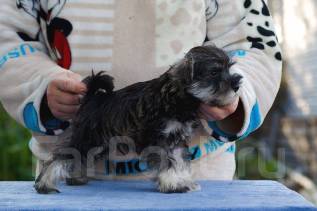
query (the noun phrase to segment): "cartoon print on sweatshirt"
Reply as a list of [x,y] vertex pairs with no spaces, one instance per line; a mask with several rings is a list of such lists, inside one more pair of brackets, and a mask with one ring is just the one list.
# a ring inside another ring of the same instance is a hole
[[217,0],[208,0],[206,3],[206,12],[205,10],[206,16],[206,20],[208,21],[215,17],[217,15],[219,8],[219,4]]
[[[52,59],[56,61],[58,65],[66,69],[70,69],[72,59],[71,56],[71,49],[67,38],[71,33],[73,29],[72,24],[68,20],[61,18],[57,17],[63,8],[67,0],[53,0],[49,1],[29,0],[17,0],[17,7],[24,10],[27,13],[35,18],[38,22],[40,26],[40,30],[35,38],[32,38],[22,32],[17,32],[21,39],[25,41],[39,41],[41,37],[46,44],[46,46]],[[45,7],[42,5],[48,5]]]

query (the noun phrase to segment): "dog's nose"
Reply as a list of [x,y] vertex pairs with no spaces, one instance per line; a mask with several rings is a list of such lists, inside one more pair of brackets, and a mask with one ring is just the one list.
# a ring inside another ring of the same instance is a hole
[[235,74],[232,76],[231,83],[231,88],[235,91],[233,92],[237,92],[238,91],[240,87],[240,83],[242,78],[243,77],[237,74]]

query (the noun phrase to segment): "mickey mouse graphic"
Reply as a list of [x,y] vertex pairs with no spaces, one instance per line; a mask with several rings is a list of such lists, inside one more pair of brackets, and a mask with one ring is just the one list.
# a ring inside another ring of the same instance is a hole
[[27,13],[35,18],[38,22],[40,26],[40,30],[35,38],[32,38],[22,32],[17,32],[20,37],[25,41],[37,41],[41,40],[45,42],[49,52],[49,56],[56,61],[58,65],[66,69],[70,68],[72,62],[71,51],[69,43],[67,38],[71,33],[73,29],[72,24],[68,20],[61,18],[57,17],[62,10],[66,2],[66,0],[26,0],[17,0],[16,3],[18,8],[23,10]]

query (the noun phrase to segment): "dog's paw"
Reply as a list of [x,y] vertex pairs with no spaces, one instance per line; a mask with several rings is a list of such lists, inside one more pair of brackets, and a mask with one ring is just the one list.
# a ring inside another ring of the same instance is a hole
[[88,182],[88,178],[84,177],[82,178],[66,178],[66,184],[70,186],[79,186],[86,185]]
[[201,190],[201,186],[197,183],[193,182],[191,182],[190,186],[190,190],[191,192],[200,191]]
[[161,188],[160,186],[159,191],[162,193],[168,193],[166,194],[175,193],[185,193],[189,192],[189,187],[184,186],[182,187],[181,185],[180,187],[170,188]]
[[175,184],[169,183],[168,182],[162,183],[160,181],[158,188],[161,193],[185,193],[189,192],[198,191],[201,189],[199,184],[196,183],[191,181],[186,181]]
[[60,191],[58,189],[41,185],[39,183],[35,183],[34,186],[34,187],[37,192],[37,193],[42,194],[47,194],[56,193],[60,193]]

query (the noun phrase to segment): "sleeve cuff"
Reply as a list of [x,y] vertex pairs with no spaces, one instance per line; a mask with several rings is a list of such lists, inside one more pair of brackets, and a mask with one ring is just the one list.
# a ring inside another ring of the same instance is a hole
[[211,121],[207,122],[208,126],[211,130],[211,136],[218,140],[225,142],[230,142],[238,140],[242,140],[252,133],[253,132],[261,126],[262,120],[261,116],[258,102],[256,102],[253,106],[249,112],[249,114],[246,114],[244,123],[243,127],[239,133],[235,134],[230,134],[220,129],[215,121]]
[[51,117],[47,118],[42,123],[41,116],[41,112],[40,110],[42,102],[43,97],[45,97],[46,90],[49,83],[54,77],[54,72],[53,74],[44,79],[38,88],[36,92],[32,94],[32,96],[28,99],[27,103],[23,106],[22,113],[22,117],[25,127],[29,129],[33,132],[45,135],[49,135],[51,136],[58,135],[62,133],[69,127],[70,123],[68,121],[64,121],[54,118],[51,114]]
[[41,122],[39,111],[36,107],[34,103],[35,102],[30,102],[24,107],[23,112],[23,119],[25,126],[33,132],[38,133],[45,135],[58,135],[60,134],[69,127],[70,123],[66,121],[62,121],[55,118],[47,120],[46,122]]

